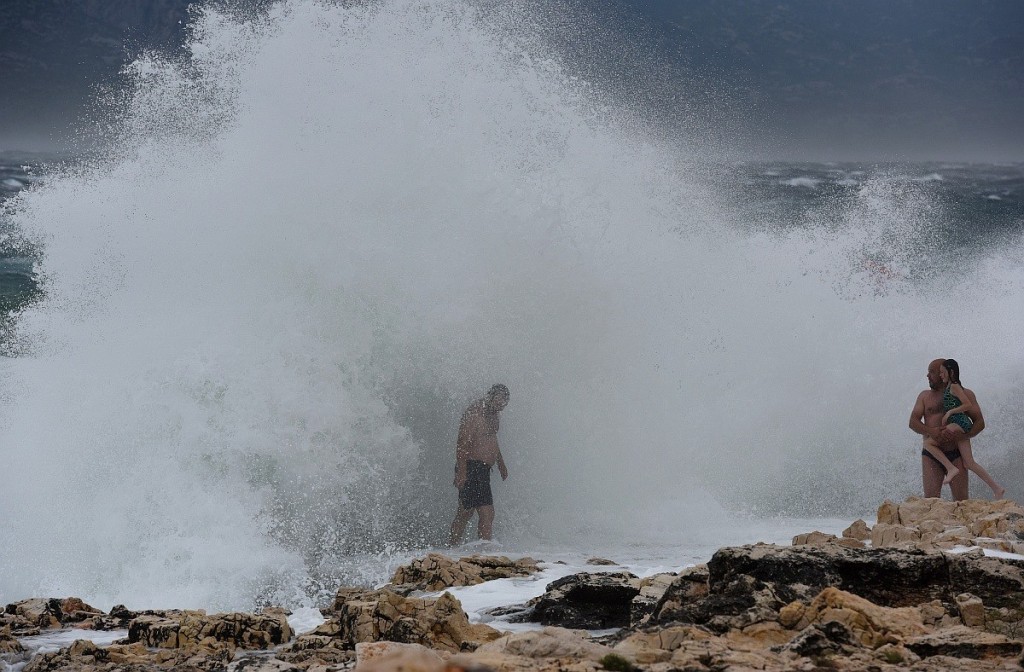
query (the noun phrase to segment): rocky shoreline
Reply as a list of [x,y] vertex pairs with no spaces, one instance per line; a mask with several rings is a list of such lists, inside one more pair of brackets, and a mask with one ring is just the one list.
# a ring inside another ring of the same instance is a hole
[[[7,605],[0,619],[0,658],[28,672],[163,672],[174,671],[331,672],[355,668],[366,672],[529,671],[650,670],[654,672],[722,670],[1003,670],[1024,668],[1024,557],[1024,509],[1014,503],[910,498],[903,503],[883,502],[874,526],[857,520],[839,537],[814,531],[795,537],[792,546],[757,544],[719,549],[706,564],[642,579],[593,559],[594,569],[549,582],[544,594],[526,604],[503,608],[505,617],[535,626],[509,634],[470,620],[459,601],[444,589],[539,572],[535,560],[482,556],[454,559],[434,553],[399,568],[389,585],[379,589],[340,587],[332,604],[320,610],[327,619],[313,631],[295,635],[283,609],[266,609],[257,614],[167,610],[132,612],[119,605],[106,614],[77,599],[31,599]],[[20,640],[44,631],[71,628],[126,631],[128,636],[106,647],[82,639],[61,650],[28,657]]]

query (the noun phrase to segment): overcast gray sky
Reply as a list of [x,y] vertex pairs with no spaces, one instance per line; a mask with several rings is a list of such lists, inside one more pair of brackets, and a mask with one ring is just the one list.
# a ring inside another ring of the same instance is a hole
[[[921,158],[1024,161],[1024,2],[1015,0],[768,0],[538,0],[565,13],[584,12],[605,25],[559,38],[566,55],[591,77],[619,90],[625,101],[643,101],[663,120],[682,109],[705,120],[703,131],[741,155],[832,160]],[[38,0],[5,4],[0,27],[0,149],[51,149],[66,143],[98,85],[116,83],[118,70],[130,56],[147,47],[170,49],[183,40],[189,0]]]

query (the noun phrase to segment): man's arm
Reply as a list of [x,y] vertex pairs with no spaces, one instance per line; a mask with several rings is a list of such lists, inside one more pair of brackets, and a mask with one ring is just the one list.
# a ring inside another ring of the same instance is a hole
[[948,424],[949,418],[956,414],[963,413],[970,416],[973,409],[972,401],[967,395],[965,390],[962,386],[955,384],[951,384],[950,389],[954,396],[961,400],[960,405],[946,411],[943,417],[942,425]]
[[926,426],[922,420],[925,414],[924,391],[918,397],[909,420],[909,428],[916,433],[928,437],[936,437],[942,429],[940,428]]
[[498,467],[500,475],[502,480],[506,480],[508,476],[508,471],[504,461],[499,447],[498,451],[497,462]]
[[982,412],[975,395],[972,391],[965,388],[963,392],[969,399],[970,407],[964,412],[974,421],[971,429],[958,438],[972,438],[985,429],[985,423]]

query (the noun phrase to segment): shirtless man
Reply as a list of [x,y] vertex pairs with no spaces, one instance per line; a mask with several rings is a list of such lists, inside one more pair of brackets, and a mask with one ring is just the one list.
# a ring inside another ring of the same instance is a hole
[[[963,500],[968,498],[968,473],[963,463],[956,441],[974,437],[984,429],[985,423],[975,395],[971,390],[964,389],[965,394],[970,398],[973,408],[969,415],[974,422],[970,430],[961,435],[944,427],[942,421],[945,410],[942,403],[944,388],[939,371],[945,359],[936,359],[929,364],[927,371],[929,389],[921,392],[916,401],[909,423],[910,429],[923,436],[933,437],[947,457],[960,472],[949,483],[951,492],[955,500]],[[922,478],[925,497],[940,497],[945,472],[939,461],[922,449]]]
[[461,544],[467,523],[475,510],[478,515],[478,527],[479,539],[491,540],[494,515],[493,501],[490,484],[490,469],[496,462],[503,481],[508,478],[508,472],[498,444],[499,414],[508,404],[510,393],[505,385],[495,384],[483,398],[475,402],[464,412],[460,424],[456,449],[455,485],[459,491],[459,503],[455,518],[451,525],[451,545]]

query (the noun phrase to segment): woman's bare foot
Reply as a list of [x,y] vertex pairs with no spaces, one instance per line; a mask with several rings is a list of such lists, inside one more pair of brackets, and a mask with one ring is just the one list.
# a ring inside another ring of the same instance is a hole
[[994,499],[999,500],[1003,499],[1005,494],[1005,488],[1000,487],[994,490]]
[[946,474],[943,480],[943,485],[949,484],[960,472],[959,468],[952,467]]

